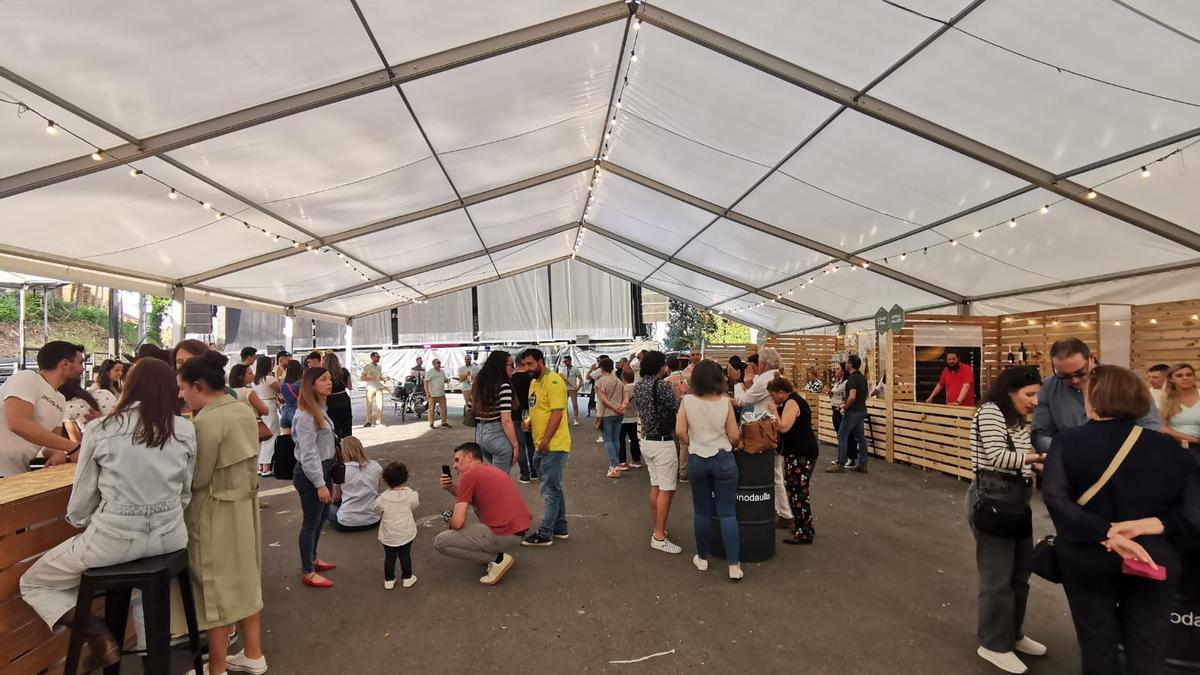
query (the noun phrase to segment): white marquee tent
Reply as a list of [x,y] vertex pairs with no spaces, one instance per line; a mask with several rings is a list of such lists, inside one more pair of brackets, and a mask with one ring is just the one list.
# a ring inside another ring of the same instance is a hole
[[[183,3],[7,0],[0,7],[0,129],[0,268],[342,322],[521,275],[569,260],[770,331],[806,330],[861,320],[879,307],[1011,309],[1083,296],[1118,302],[1168,295],[1200,297],[1200,216],[1195,204],[1200,117],[1200,3],[1133,0],[662,0],[657,4],[566,0],[395,2],[377,0]],[[509,288],[495,295],[517,305],[528,298]]]

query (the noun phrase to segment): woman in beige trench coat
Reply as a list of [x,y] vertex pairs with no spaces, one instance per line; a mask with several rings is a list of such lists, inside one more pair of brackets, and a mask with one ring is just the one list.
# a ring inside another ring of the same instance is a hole
[[[259,446],[256,420],[252,410],[224,393],[224,356],[216,352],[208,352],[185,362],[178,371],[180,395],[196,413],[194,420],[197,449],[191,501],[184,514],[189,536],[189,560],[199,626],[208,633],[209,657],[206,673],[225,675],[227,667],[243,672],[264,673],[267,669],[261,646],[259,613],[263,605],[261,587],[261,530],[259,521],[257,459]],[[244,651],[228,656],[228,636],[237,623],[244,646]]]

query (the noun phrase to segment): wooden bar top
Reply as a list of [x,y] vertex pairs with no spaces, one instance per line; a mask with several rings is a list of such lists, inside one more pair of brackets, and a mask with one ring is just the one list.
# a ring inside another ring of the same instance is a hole
[[76,466],[73,462],[63,465],[53,466],[12,477],[0,478],[0,507],[8,505],[62,488],[70,488],[73,483]]

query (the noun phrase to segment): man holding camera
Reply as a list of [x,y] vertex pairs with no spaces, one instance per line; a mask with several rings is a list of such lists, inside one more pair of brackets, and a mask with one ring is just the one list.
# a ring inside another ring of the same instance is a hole
[[[482,461],[482,448],[477,443],[469,442],[455,448],[453,468],[460,474],[459,484],[455,486],[448,467],[444,465],[440,483],[443,489],[456,497],[454,509],[450,516],[448,530],[437,535],[433,545],[437,552],[449,557],[473,561],[486,565],[486,572],[479,582],[485,585],[496,585],[513,566],[515,559],[509,552],[520,545],[530,526],[531,515],[516,486],[505,472]],[[468,506],[474,507],[479,523],[466,524]]]

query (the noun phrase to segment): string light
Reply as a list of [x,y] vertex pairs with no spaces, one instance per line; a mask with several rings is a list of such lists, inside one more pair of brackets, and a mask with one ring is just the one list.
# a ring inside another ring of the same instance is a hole
[[103,160],[104,158],[103,154],[101,150],[97,149],[90,155],[93,160],[98,162]]
[[130,172],[130,176],[135,177],[142,175],[143,171],[137,168],[131,168],[129,174]]
[[55,122],[51,120],[47,120],[46,133],[52,135],[58,135],[59,129]]
[[1147,166],[1142,166],[1140,169],[1140,173],[1141,177],[1146,178],[1150,177],[1151,173]]
[[173,200],[174,200],[178,198],[178,194],[175,188],[171,188],[171,189],[168,194],[168,197]]
[[1050,206],[1048,205],[1043,205],[1040,209],[1040,213],[1044,215],[1048,213]]
[[201,204],[202,208],[207,209],[205,210],[210,210],[212,209],[212,205],[210,202],[206,201]]
[[636,30],[640,30],[641,21],[637,19],[635,19],[633,23],[633,29]]
[[631,51],[631,55],[630,60],[631,63],[636,62],[638,57],[635,51]]
[[1009,220],[1008,224],[1010,228],[1014,228],[1017,227],[1017,222],[1015,218],[1013,218]]
[[1086,199],[1092,200],[1096,198],[1097,194],[1094,189],[1093,190],[1089,190],[1086,195]]
[[982,236],[982,232],[981,230],[977,230],[972,233],[973,238],[978,238]]

